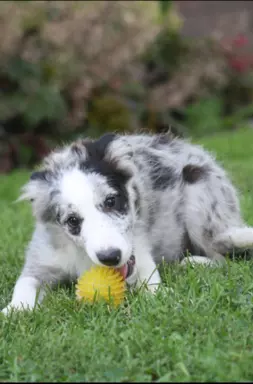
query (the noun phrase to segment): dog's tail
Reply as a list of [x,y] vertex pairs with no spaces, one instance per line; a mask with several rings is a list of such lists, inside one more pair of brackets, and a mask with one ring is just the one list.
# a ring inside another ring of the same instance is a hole
[[225,254],[234,250],[242,250],[253,249],[253,227],[239,227],[231,228],[217,236],[214,240],[212,246],[215,251],[221,254]]

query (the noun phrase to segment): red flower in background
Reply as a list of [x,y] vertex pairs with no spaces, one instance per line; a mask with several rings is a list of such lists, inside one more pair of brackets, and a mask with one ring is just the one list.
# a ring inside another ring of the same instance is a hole
[[240,54],[240,48],[245,47],[249,43],[248,39],[245,35],[241,34],[240,34],[235,37],[236,38],[230,39],[222,39],[221,42],[221,47],[222,47],[227,58],[229,67],[238,73],[244,73],[252,68],[253,64],[253,58],[251,55],[247,54],[244,52]]
[[248,43],[248,38],[244,35],[241,34],[239,35],[235,38],[233,39],[232,44],[233,45],[237,47],[241,47],[247,45]]
[[247,71],[251,67],[251,63],[249,59],[246,57],[247,58],[233,57],[229,59],[229,63],[231,68],[240,73],[243,73]]

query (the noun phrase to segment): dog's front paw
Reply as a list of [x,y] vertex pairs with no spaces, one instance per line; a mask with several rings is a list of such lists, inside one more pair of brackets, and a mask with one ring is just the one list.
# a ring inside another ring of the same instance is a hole
[[148,284],[147,287],[147,291],[152,294],[156,294],[160,285],[161,284]]
[[144,292],[149,294],[154,295],[156,294],[160,286],[160,283],[155,283],[151,284],[144,280],[145,281],[142,281],[138,280],[136,286],[137,284],[137,288],[138,288]]
[[5,315],[9,315],[14,309],[15,311],[15,307],[10,304],[9,303],[6,307],[1,310],[1,312]]
[[155,294],[156,294],[161,284],[161,281],[160,276],[157,271],[156,271],[154,275],[150,278],[139,278],[137,281],[137,287],[142,289],[142,288],[147,292],[154,295]]
[[30,310],[33,308],[27,304],[24,304],[20,302],[18,303],[13,303],[11,302],[1,311],[3,314],[8,316],[9,315],[14,311],[17,311]]

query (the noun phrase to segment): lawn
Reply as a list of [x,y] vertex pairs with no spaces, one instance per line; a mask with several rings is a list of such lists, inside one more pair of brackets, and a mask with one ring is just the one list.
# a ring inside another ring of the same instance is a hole
[[[180,381],[253,381],[253,262],[239,261],[229,263],[227,268],[217,269],[208,269],[202,266],[194,268],[166,267],[163,272],[164,285],[170,288],[166,295],[162,289],[156,297],[128,294],[124,305],[116,310],[110,310],[107,306],[100,304],[93,306],[81,305],[75,300],[74,289],[62,287],[47,295],[41,307],[34,312],[16,314],[9,318],[0,317],[0,381],[49,381],[58,382],[65,381],[120,382],[143,381],[147,382]],[[28,172],[17,172],[0,178],[0,204],[1,220],[0,243],[1,292],[0,303],[1,309],[9,302],[14,284],[22,266],[25,248],[33,230],[33,221],[29,205],[25,203],[14,204],[20,187],[28,178]],[[225,134],[200,140],[206,148],[216,153],[218,158],[224,165],[239,188],[244,216],[248,223],[253,225],[253,131],[242,130],[229,135]]]

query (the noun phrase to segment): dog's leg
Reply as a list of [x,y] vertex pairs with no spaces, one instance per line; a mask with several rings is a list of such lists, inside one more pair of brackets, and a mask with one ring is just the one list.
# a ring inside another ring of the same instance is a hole
[[156,291],[161,281],[160,275],[157,269],[157,267],[152,257],[151,252],[148,245],[148,241],[143,239],[143,237],[138,237],[138,240],[135,245],[135,252],[137,272],[137,287],[141,287],[142,285],[146,285],[149,291],[153,293]]
[[[214,262],[222,265],[226,263],[225,254],[229,252],[234,248],[253,247],[253,229],[244,227],[243,220],[241,216],[239,201],[235,189],[224,173],[216,166],[210,164],[210,169],[206,171],[205,166],[198,164],[185,169],[185,175],[188,171],[185,186],[185,207],[186,227],[191,243],[201,249],[207,258],[211,259]],[[194,169],[198,171],[198,178],[189,178]]]
[[17,281],[14,290],[11,302],[1,311],[5,314],[8,314],[12,309],[15,310],[33,309],[36,303],[36,298],[40,302],[42,301],[45,292],[41,285],[40,281],[36,278],[31,276],[21,275]]
[[153,293],[155,293],[161,281],[160,275],[157,269],[157,267],[155,263],[152,259],[151,255],[146,255],[146,262],[144,263],[137,263],[138,276],[137,285],[138,286],[147,285],[148,290]]
[[[32,310],[38,302],[40,305],[45,295],[46,291],[46,287],[51,287],[64,279],[64,272],[60,265],[55,264],[51,265],[50,264],[46,265],[42,264],[36,254],[28,250],[27,259],[20,276],[16,282],[11,301],[2,311],[3,313],[8,314],[12,309],[21,311],[24,310]],[[53,253],[50,254],[53,260]],[[41,251],[43,254],[43,247]]]

